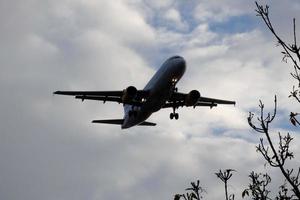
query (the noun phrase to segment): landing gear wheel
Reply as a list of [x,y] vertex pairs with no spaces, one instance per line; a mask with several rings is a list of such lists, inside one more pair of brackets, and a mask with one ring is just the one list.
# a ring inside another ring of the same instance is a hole
[[174,116],[177,121],[179,117],[179,114],[177,113],[175,113]]
[[173,118],[177,120],[178,120],[179,116],[179,114],[177,113],[170,113],[170,117],[171,121]]
[[174,105],[173,110],[173,111],[174,112],[170,113],[170,119],[172,120],[174,117],[177,121],[179,117],[179,114],[174,111],[176,111],[176,107]]
[[170,113],[170,119],[172,120],[174,118],[174,114],[172,113]]

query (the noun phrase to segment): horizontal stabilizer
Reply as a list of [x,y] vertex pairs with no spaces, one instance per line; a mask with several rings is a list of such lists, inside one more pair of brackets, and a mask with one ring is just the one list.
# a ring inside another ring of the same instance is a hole
[[[106,120],[93,120],[92,123],[98,123],[111,124],[122,125],[124,121],[124,119],[110,119]],[[156,126],[156,124],[151,122],[143,121],[145,122],[143,122],[137,125],[140,126]]]
[[156,123],[154,123],[145,121],[140,124],[137,126],[156,126]]
[[111,124],[122,125],[124,120],[125,119],[110,119],[106,120],[93,120],[92,123],[100,123]]

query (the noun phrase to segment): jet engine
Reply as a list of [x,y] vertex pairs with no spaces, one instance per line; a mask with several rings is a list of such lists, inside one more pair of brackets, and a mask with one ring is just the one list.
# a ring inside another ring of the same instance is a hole
[[123,90],[122,101],[124,103],[132,101],[136,96],[137,92],[137,90],[134,86],[131,86],[127,87],[127,88]]
[[200,97],[200,95],[199,91],[195,90],[191,90],[193,91],[190,91],[187,95],[185,99],[185,105],[188,106],[192,106],[196,105]]

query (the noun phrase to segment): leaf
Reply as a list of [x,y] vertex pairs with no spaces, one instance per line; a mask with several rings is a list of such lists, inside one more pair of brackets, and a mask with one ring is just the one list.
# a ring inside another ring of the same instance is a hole
[[294,118],[291,118],[290,120],[293,125],[296,126],[296,122]]
[[245,195],[249,196],[249,193],[247,189],[243,191],[242,194],[242,198],[246,197],[245,196]]
[[195,193],[192,193],[191,195],[191,199],[192,198],[198,199]]
[[288,157],[293,158],[294,157],[293,153],[289,153],[289,152],[285,155]]
[[191,182],[192,187],[195,187],[195,183],[193,182]]
[[177,194],[174,196],[174,200],[180,200],[181,195],[179,194]]

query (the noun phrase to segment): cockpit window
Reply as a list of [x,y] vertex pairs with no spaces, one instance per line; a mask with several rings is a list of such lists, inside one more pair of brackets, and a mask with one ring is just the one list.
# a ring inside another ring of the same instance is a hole
[[182,58],[179,56],[174,56],[170,58],[170,60],[173,59]]

